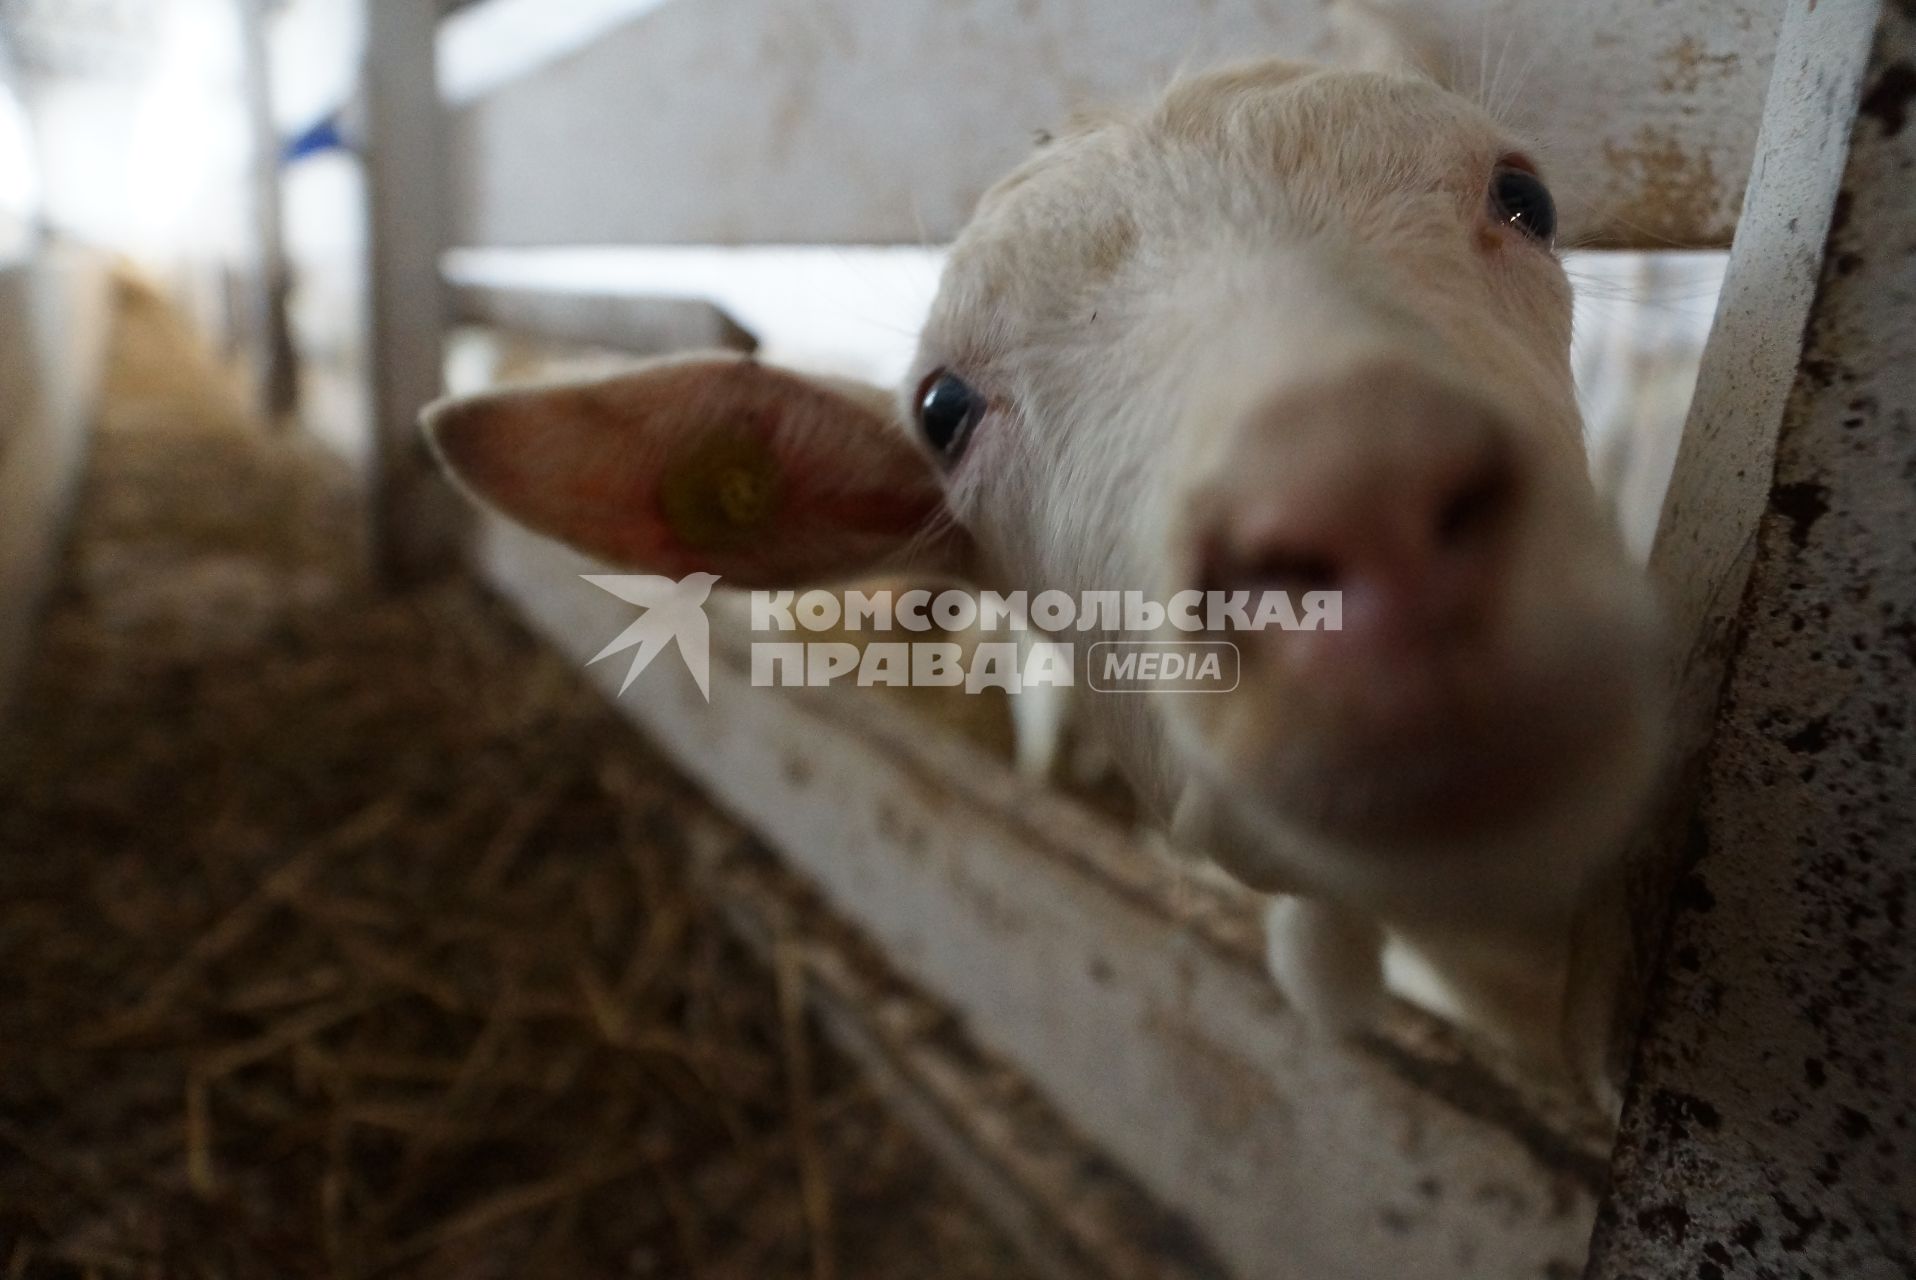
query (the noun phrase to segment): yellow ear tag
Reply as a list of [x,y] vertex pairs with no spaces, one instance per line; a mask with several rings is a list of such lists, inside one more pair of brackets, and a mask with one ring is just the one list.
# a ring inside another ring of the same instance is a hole
[[669,529],[684,546],[693,549],[732,549],[744,544],[770,524],[778,507],[778,462],[769,449],[754,438],[733,436],[707,441],[672,462],[662,475],[659,490],[662,513]]

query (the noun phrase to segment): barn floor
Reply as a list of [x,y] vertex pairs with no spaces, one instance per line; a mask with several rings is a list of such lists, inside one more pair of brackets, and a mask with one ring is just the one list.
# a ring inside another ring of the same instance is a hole
[[178,320],[144,289],[123,285],[105,408],[62,588],[0,760],[0,1263],[8,1276],[392,1276],[1019,1277],[1019,1264],[847,1067],[781,1012],[775,978],[729,940],[713,909],[687,889],[677,834],[698,797],[577,678],[464,580],[382,595],[364,579],[357,496],[345,470],[310,444],[260,430]]

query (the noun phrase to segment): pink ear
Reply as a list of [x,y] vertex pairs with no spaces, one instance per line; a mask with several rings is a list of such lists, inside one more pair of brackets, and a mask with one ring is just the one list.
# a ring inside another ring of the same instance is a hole
[[429,407],[422,423],[442,462],[475,497],[526,526],[609,562],[678,577],[696,571],[715,573],[736,586],[790,586],[897,568],[959,570],[966,542],[951,520],[933,466],[889,416],[882,393],[827,384],[734,356],[670,361],[605,382],[499,392]]

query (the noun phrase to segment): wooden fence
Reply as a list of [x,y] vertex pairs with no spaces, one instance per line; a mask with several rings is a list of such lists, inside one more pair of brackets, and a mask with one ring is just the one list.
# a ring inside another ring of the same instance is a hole
[[[1436,1278],[1910,1274],[1916,1203],[1916,976],[1907,920],[1916,833],[1916,219],[1916,16],[1885,0],[1540,5],[1519,0],[1385,0],[1461,87],[1498,96],[1511,123],[1541,140],[1576,238],[1620,247],[1732,246],[1729,274],[1653,561],[1684,636],[1682,768],[1610,921],[1635,972],[1610,1052],[1631,1065],[1620,1137],[1475,1058],[1440,1027],[1407,1011],[1362,1046],[1305,1038],[1262,974],[1245,901],[1165,872],[1125,831],[886,706],[753,686],[721,624],[709,703],[663,665],[618,704],[780,854],[777,865],[721,850],[711,881],[749,933],[801,950],[831,1024],[1053,1274]],[[628,619],[568,552],[499,525],[463,531],[417,448],[413,418],[441,383],[439,335],[454,314],[607,345],[743,339],[708,314],[441,288],[439,254],[450,245],[913,243],[950,237],[983,187],[1077,104],[1135,95],[1180,69],[1250,52],[1309,54],[1326,46],[1325,7],[1310,0],[711,0],[660,4],[577,53],[450,110],[430,93],[436,16],[427,4],[373,3],[367,84],[383,536],[390,566],[410,572],[468,546],[474,565],[560,647],[584,659]],[[959,1015],[969,1048],[949,1044],[927,1007]]]

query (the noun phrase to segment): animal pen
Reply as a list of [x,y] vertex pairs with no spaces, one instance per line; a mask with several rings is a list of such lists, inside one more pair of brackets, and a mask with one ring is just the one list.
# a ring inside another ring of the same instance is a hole
[[[1916,866],[1916,225],[1916,14],[1897,0],[1526,5],[1514,0],[1383,0],[1374,7],[1474,74],[1484,30],[1509,38],[1532,86],[1504,109],[1515,129],[1548,140],[1550,170],[1590,245],[1632,250],[1729,249],[1728,269],[1650,561],[1681,642],[1679,742],[1672,780],[1598,929],[1628,929],[1590,944],[1625,969],[1608,1054],[1625,1082],[1621,1125],[1522,1076],[1408,1005],[1355,1045],[1306,1035],[1267,977],[1253,895],[1178,874],[1106,810],[1034,783],[972,735],[930,728],[902,702],[754,685],[740,610],[716,608],[708,696],[671,660],[622,691],[620,663],[589,667],[608,700],[777,855],[719,824],[691,831],[697,883],[742,938],[797,983],[822,1026],[1042,1275],[1065,1277],[1883,1277],[1916,1274],[1916,984],[1906,905]],[[394,582],[464,563],[558,652],[583,664],[632,619],[630,608],[581,580],[594,563],[497,519],[468,520],[419,443],[418,412],[445,387],[444,336],[458,323],[640,354],[753,344],[735,319],[702,302],[562,290],[547,281],[447,278],[447,251],[619,245],[889,245],[947,241],[1037,128],[1246,51],[1312,55],[1330,41],[1326,6],[1294,0],[1095,5],[1083,0],[715,0],[661,4],[557,61],[449,108],[435,91],[436,39],[452,5],[369,3],[363,105],[370,221],[373,555]],[[0,496],[30,487],[37,534],[51,537],[66,482],[0,454]]]

